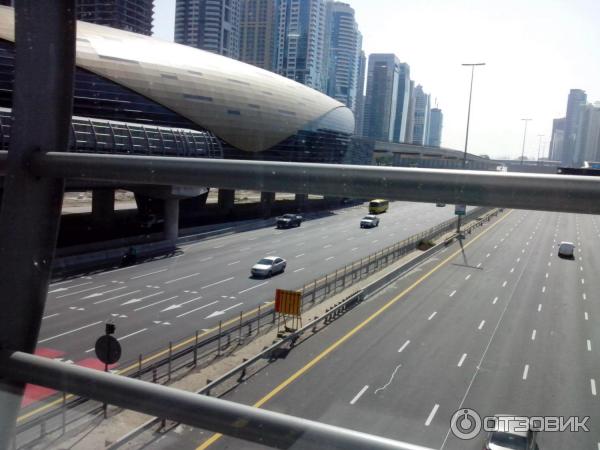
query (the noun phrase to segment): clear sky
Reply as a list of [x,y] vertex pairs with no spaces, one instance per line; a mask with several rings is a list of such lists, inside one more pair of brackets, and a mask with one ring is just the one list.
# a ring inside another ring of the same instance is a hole
[[[553,118],[564,116],[569,88],[580,88],[587,92],[589,101],[600,101],[600,0],[346,0],[355,9],[358,24],[363,35],[363,46],[366,53],[394,53],[411,67],[411,77],[432,95],[432,104],[436,101],[444,114],[443,146],[460,149],[464,148],[470,69],[462,67],[460,63],[485,62],[486,66],[476,69],[470,132],[469,152],[497,157],[520,157],[523,135],[523,118],[531,118],[527,134],[526,156],[537,157],[538,135],[543,133],[546,147],[550,137]],[[173,41],[175,0],[155,0],[155,36]]]

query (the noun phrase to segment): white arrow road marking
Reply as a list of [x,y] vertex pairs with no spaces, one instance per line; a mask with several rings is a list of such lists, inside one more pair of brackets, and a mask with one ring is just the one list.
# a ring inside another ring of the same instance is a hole
[[[183,317],[187,315],[197,311],[213,305],[219,302],[220,301],[215,301],[213,302],[195,309],[189,311],[180,315],[176,316],[178,318]],[[203,331],[208,331],[208,329],[203,329]]]
[[59,288],[48,292],[49,293],[53,293],[65,291],[73,288],[82,286],[92,284],[91,280],[90,282],[87,282],[74,285],[66,287]]
[[82,290],[66,294],[59,296],[55,297],[58,299],[63,298],[69,296],[75,295],[86,292],[96,289],[99,289],[104,287],[107,285],[101,285],[99,286],[98,286]]
[[169,270],[167,269],[164,269],[149,273],[148,273],[141,275],[136,276],[129,279],[133,280],[141,278],[155,274],[163,272]]
[[153,306],[173,300],[176,298],[178,298],[178,296],[174,296],[169,298],[155,302],[145,306],[134,309],[135,312],[152,307]]
[[81,308],[74,306],[72,306],[68,308],[71,310],[84,311],[85,311],[85,308]]
[[162,294],[165,291],[161,291],[156,293],[145,296],[146,297],[136,298],[132,299],[120,305],[123,306],[140,302],[148,298]]
[[207,319],[222,315],[226,312],[230,310],[239,306],[243,305],[243,302],[237,304],[223,310],[213,312],[208,316],[204,319]]
[[106,299],[94,302],[93,304],[99,304],[110,301],[120,298],[130,295],[135,294],[141,292],[141,290],[136,290],[131,292],[130,292],[116,296]]
[[127,288],[127,286],[123,286],[118,288],[117,288],[102,292],[98,293],[94,293],[90,295],[84,297],[81,299],[86,299],[98,297],[103,295],[109,293],[125,289]]
[[203,298],[202,296],[195,298],[179,304],[174,304],[160,311],[160,312],[164,312],[180,308],[185,305],[192,302],[196,301]]
[[219,284],[224,283],[228,281],[230,281],[234,279],[234,277],[230,277],[228,278],[214,283],[201,287],[201,289],[205,289]]

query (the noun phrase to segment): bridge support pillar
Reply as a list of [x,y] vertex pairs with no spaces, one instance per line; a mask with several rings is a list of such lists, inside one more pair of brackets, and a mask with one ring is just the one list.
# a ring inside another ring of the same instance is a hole
[[111,188],[100,188],[92,190],[92,221],[95,225],[104,226],[110,223],[113,217],[115,208],[114,204],[115,190]]
[[164,200],[164,239],[170,242],[175,245],[178,237],[179,231],[179,199],[170,198]]
[[264,218],[267,218],[271,216],[272,208],[273,204],[275,201],[275,192],[261,192],[261,201],[260,199],[261,206],[261,210]]
[[304,211],[306,208],[308,200],[308,194],[295,194],[295,198],[296,206],[299,211]]
[[221,212],[225,212],[230,213],[234,207],[235,197],[235,190],[229,189],[218,189],[218,205]]

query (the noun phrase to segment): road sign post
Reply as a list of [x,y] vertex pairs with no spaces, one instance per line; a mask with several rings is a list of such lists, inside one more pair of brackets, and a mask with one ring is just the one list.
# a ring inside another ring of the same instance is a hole
[[[108,372],[108,366],[117,362],[121,358],[122,350],[119,342],[113,335],[116,330],[116,326],[112,323],[106,323],[105,328],[105,335],[101,336],[96,342],[95,347],[95,353],[99,360],[105,364],[104,372]],[[104,418],[107,419],[107,404],[104,402],[103,407]]]

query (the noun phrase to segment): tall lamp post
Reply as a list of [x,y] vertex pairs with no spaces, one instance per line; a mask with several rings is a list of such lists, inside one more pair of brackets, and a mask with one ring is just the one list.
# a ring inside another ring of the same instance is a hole
[[525,150],[526,138],[528,122],[532,120],[527,118],[525,119],[521,119],[524,123],[524,132],[522,148],[521,163],[522,166],[524,163],[524,156]]
[[[466,169],[467,161],[468,142],[469,136],[470,117],[471,113],[471,106],[473,86],[474,74],[475,67],[479,66],[483,66],[487,63],[463,63],[462,66],[466,66],[471,67],[471,76],[469,96],[468,109],[466,132],[464,151],[463,158],[463,165],[462,163],[463,170]],[[461,219],[461,215],[458,215],[457,224],[457,233],[460,238]]]
[[542,141],[545,135],[541,134],[538,134],[539,141],[538,150],[538,154],[537,158],[538,164],[539,165],[541,151],[542,145]]

